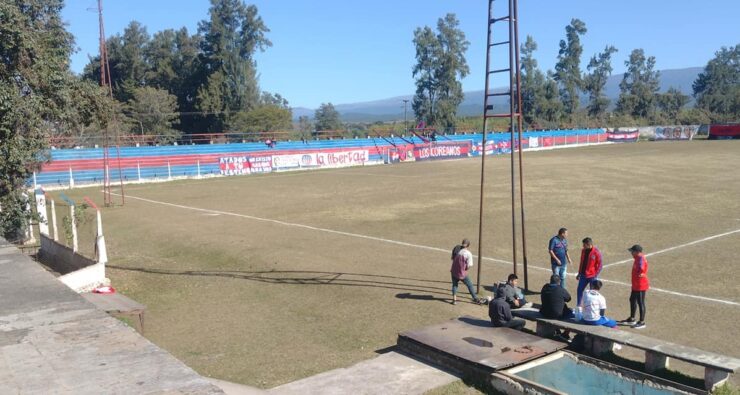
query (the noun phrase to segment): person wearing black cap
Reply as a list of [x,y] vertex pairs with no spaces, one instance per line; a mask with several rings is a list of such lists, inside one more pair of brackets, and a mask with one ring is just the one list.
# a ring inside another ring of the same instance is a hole
[[[634,259],[632,271],[632,291],[630,297],[630,317],[622,321],[623,324],[628,325],[635,329],[642,329],[646,327],[645,318],[646,311],[645,300],[646,293],[649,288],[649,281],[647,276],[648,270],[648,262],[643,252],[642,246],[635,244],[627,250],[632,254]],[[639,321],[635,321],[635,313],[639,305]]]

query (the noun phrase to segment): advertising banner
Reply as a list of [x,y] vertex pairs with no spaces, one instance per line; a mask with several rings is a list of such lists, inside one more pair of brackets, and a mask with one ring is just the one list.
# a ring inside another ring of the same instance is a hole
[[254,173],[268,173],[272,171],[272,157],[268,156],[253,157],[245,156],[231,156],[229,157],[223,157],[219,158],[219,162],[220,174],[228,176],[237,175],[246,175]]
[[280,155],[272,155],[272,165],[273,169],[278,170],[295,169],[302,168],[319,167],[316,157],[317,153],[308,153],[304,154]]
[[607,133],[607,141],[614,142],[636,142],[639,138],[639,131],[636,129],[632,130],[619,130],[611,131],[607,130],[606,135]]
[[692,126],[679,126],[675,127],[656,127],[654,140],[691,140],[696,132],[696,127]]
[[369,160],[369,150],[352,150],[350,151],[328,152],[318,152],[301,154],[285,155],[276,155],[272,156],[272,168],[276,170],[291,170],[307,168],[330,168],[354,166],[358,166],[362,165]]
[[368,161],[369,155],[369,150],[352,150],[354,151],[332,152],[324,152],[316,153],[316,161],[319,167],[325,168],[326,167],[338,167],[359,166]]
[[539,146],[539,141],[538,137],[530,137],[528,143],[528,148],[538,148]]
[[465,157],[469,156],[471,144],[470,142],[446,142],[444,143],[436,143],[416,145],[413,150],[415,161],[450,159]]

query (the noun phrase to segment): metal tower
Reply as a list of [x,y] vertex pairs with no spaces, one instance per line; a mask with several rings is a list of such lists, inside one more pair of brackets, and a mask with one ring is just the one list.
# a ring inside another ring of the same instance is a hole
[[[522,258],[523,262],[525,289],[528,289],[527,256],[525,222],[522,151],[522,113],[521,82],[519,52],[517,0],[507,0],[508,13],[499,17],[495,17],[494,8],[495,0],[488,0],[485,91],[484,100],[484,114],[482,147],[480,205],[479,220],[478,255],[479,259],[477,292],[480,292],[480,276],[481,266],[480,261],[483,255],[483,228],[485,185],[485,170],[488,120],[492,118],[509,118],[509,123],[511,158],[511,188],[513,273],[517,274],[517,269],[516,178],[516,157],[518,152],[519,182],[519,201],[521,220]],[[491,92],[490,82],[492,75],[508,73],[508,90],[501,92]],[[490,99],[497,96],[505,96],[509,98],[509,111],[505,113],[496,113]],[[507,34],[498,41],[494,37],[494,27],[505,22],[507,29]],[[508,67],[501,64],[494,66],[493,61],[504,58],[508,58]],[[502,51],[494,56],[492,53],[499,48],[507,48],[508,52],[504,55]]]

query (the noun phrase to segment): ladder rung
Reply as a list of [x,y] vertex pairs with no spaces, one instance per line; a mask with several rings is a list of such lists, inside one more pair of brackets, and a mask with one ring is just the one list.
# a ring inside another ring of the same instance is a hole
[[507,20],[510,19],[510,16],[507,15],[507,16],[499,18],[492,18],[490,21],[490,23],[495,23],[501,21]]
[[507,72],[511,70],[508,68],[504,69],[501,69],[490,71],[489,74],[499,73],[502,72]]
[[[489,118],[505,118],[510,117],[513,115],[509,113],[503,114],[504,113],[500,114],[496,114],[486,115],[488,114],[484,115]],[[514,117],[518,117],[521,115],[518,113],[513,114]],[[489,107],[493,107],[491,106],[489,105]]]
[[503,41],[499,42],[496,42],[491,44],[491,47],[501,45],[508,44],[511,42],[509,41]]
[[488,97],[497,96],[507,96],[511,94],[511,92],[507,92],[509,91],[505,92],[495,93],[487,94]]

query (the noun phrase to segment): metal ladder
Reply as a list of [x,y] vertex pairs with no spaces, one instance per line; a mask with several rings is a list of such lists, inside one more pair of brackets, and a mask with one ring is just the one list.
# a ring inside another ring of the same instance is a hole
[[[519,179],[519,190],[521,221],[522,253],[525,289],[528,289],[528,281],[524,199],[522,154],[521,146],[522,132],[522,113],[521,82],[519,52],[517,0],[505,0],[508,5],[508,14],[497,18],[494,13],[494,4],[497,0],[488,0],[488,5],[486,59],[486,71],[484,99],[481,177],[478,256],[480,261],[483,255],[483,230],[486,152],[488,120],[492,118],[509,118],[510,145],[511,151],[511,185],[513,273],[517,275],[517,237],[516,214],[516,183],[515,158],[518,151]],[[508,68],[492,69],[492,54],[493,50],[503,46],[507,47]],[[505,92],[492,92],[490,85],[491,76],[500,73],[508,73],[509,87]],[[490,99],[499,96],[509,96],[509,113],[496,113]],[[508,36],[505,40],[495,41],[493,27],[500,23],[507,23]],[[481,266],[479,261],[477,291],[480,292],[480,274]]]

